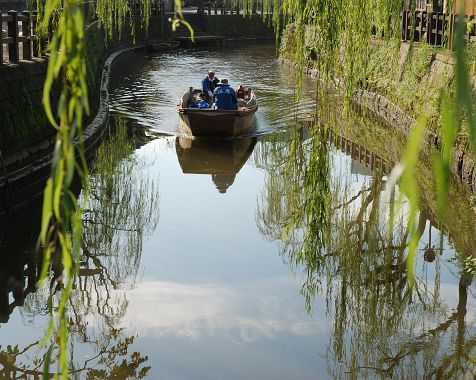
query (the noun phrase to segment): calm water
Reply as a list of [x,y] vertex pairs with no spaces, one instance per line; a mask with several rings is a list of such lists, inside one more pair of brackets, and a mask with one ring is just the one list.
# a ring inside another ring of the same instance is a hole
[[[433,216],[435,204],[427,169],[420,167],[418,180],[423,194],[418,223],[421,236],[416,261],[416,287],[410,289],[405,263],[407,206],[391,207],[400,194],[388,186],[388,169],[399,154],[391,133],[368,118],[343,119],[339,110],[335,118],[349,139],[332,144],[295,124],[295,117],[314,112],[316,82],[305,80],[299,105],[294,104],[294,81],[290,71],[280,66],[271,45],[255,45],[219,51],[181,51],[153,56],[136,52],[122,56],[113,71],[111,137],[98,151],[91,180],[90,196],[84,217],[81,268],[71,300],[71,365],[80,378],[222,379],[428,378],[472,378],[472,358],[476,353],[475,287],[470,276],[463,274],[460,255],[474,254],[474,213],[465,206],[461,194],[452,188],[448,220],[443,226]],[[34,254],[38,209],[33,207],[28,214],[14,215],[3,221],[2,248],[5,258],[1,269],[0,374],[7,378],[40,371],[46,347],[38,349],[34,344],[42,338],[48,322],[46,302],[49,284],[34,292],[39,258]],[[236,86],[241,82],[256,88],[260,104],[255,129],[245,138],[223,141],[188,140],[179,133],[175,102],[190,85],[198,86],[209,67]],[[393,227],[389,228],[390,213],[396,215]],[[314,180],[306,183],[305,173]]]

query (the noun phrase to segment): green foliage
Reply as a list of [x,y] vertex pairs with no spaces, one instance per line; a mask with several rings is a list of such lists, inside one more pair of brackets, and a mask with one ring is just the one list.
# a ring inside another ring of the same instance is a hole
[[476,275],[476,258],[471,256],[467,256],[464,260],[464,268],[465,272],[475,275]]
[[[333,84],[339,78],[340,89],[345,93],[347,100],[349,100],[357,83],[365,83],[372,29],[376,28],[377,33],[384,33],[387,39],[398,43],[398,37],[400,33],[400,21],[399,17],[403,4],[401,0],[370,1],[358,0],[331,1],[313,0],[284,0],[274,11],[283,15],[284,23],[289,26],[293,22],[292,31],[294,38],[294,43],[287,45],[293,50],[285,53],[302,68],[307,64],[306,48],[312,49],[318,57],[318,68],[322,79]],[[314,28],[315,32],[308,34],[309,38],[305,36],[305,27]]]
[[[402,193],[408,200],[409,213],[408,214],[408,230],[410,234],[410,240],[408,244],[407,265],[407,269],[410,281],[414,283],[414,270],[416,259],[416,252],[420,236],[417,234],[417,214],[419,207],[419,195],[418,186],[415,180],[415,168],[419,159],[419,155],[422,141],[424,136],[426,120],[422,118],[418,120],[409,138],[408,144],[403,154],[401,166],[397,165],[392,174],[393,186],[399,181],[399,187]],[[400,202],[404,201],[401,197]]]
[[[54,315],[52,298],[49,303],[51,316],[49,328],[43,341],[44,343],[55,334],[59,350],[59,371],[64,379],[68,377],[67,351],[66,346],[67,339],[66,306],[77,269],[81,236],[80,207],[74,194],[71,190],[72,182],[78,172],[84,184],[87,179],[87,168],[83,153],[81,126],[84,112],[89,110],[86,81],[86,68],[84,54],[85,45],[84,38],[85,28],[82,11],[82,3],[76,0],[63,2],[55,32],[48,47],[50,53],[47,76],[45,82],[43,100],[46,114],[50,122],[57,130],[57,139],[51,175],[45,188],[40,239],[44,252],[44,258],[40,282],[46,279],[53,255],[61,254],[66,285]],[[39,25],[40,29],[46,29],[60,4],[57,0],[46,2],[44,17]],[[55,80],[61,80],[62,89],[55,115],[51,104],[50,93]],[[75,139],[79,140],[79,150],[76,149]],[[79,163],[75,158],[79,156]]]
[[[48,45],[49,56],[48,67],[43,93],[43,105],[48,120],[57,131],[54,159],[50,177],[47,181],[43,197],[42,225],[39,242],[43,251],[43,260],[40,283],[47,278],[49,270],[57,256],[62,257],[57,282],[65,285],[58,305],[54,305],[53,288],[48,302],[51,319],[42,344],[53,339],[52,346],[58,349],[58,371],[65,380],[68,376],[67,342],[68,338],[67,305],[78,270],[78,266],[82,235],[81,213],[88,198],[87,193],[88,169],[84,155],[82,124],[84,114],[89,112],[88,89],[94,86],[87,74],[85,30],[82,2],[78,0],[47,0],[38,2],[39,20],[38,32],[44,36],[50,25],[54,25],[54,33]],[[97,8],[100,25],[104,27],[107,35],[111,38],[113,33],[121,33],[123,22],[129,9],[126,1],[98,1]],[[84,190],[83,203],[79,204],[76,194],[71,190],[74,177],[80,178]],[[141,5],[142,18],[147,28],[152,0],[142,0]],[[52,104],[51,94],[54,83],[60,83],[61,89],[58,104]],[[178,2],[178,15],[181,16],[180,2]],[[45,367],[48,371],[49,359]],[[139,365],[144,360],[139,358]],[[50,356],[53,349],[49,349]]]
[[99,26],[103,28],[106,32],[106,36],[110,39],[112,38],[114,33],[116,33],[120,36],[123,28],[126,17],[130,13],[129,0],[98,0],[96,6],[96,11],[97,13]]

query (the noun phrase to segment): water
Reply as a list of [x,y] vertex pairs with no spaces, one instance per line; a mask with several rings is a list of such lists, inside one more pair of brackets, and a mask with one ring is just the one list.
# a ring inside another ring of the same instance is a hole
[[[278,64],[272,45],[254,45],[218,51],[179,51],[149,57],[137,52],[124,55],[113,69],[111,139],[100,148],[92,172],[90,196],[83,220],[83,254],[71,301],[71,364],[80,378],[217,379],[285,379],[366,378],[472,377],[475,334],[475,289],[471,276],[463,274],[460,256],[474,253],[474,212],[466,206],[461,192],[451,187],[447,224],[441,224],[434,218],[435,200],[431,189],[429,169],[422,165],[418,171],[422,199],[418,225],[421,236],[416,261],[416,289],[409,288],[405,259],[407,237],[405,230],[406,203],[392,211],[396,215],[393,229],[388,222],[394,199],[400,196],[388,186],[388,169],[398,157],[396,135],[370,118],[343,119],[337,111],[340,129],[349,139],[336,144],[312,136],[295,122],[297,116],[314,112],[316,81],[305,80],[299,105],[293,104],[294,80],[290,71]],[[34,254],[38,209],[32,207],[30,215],[14,215],[4,222],[2,245],[4,264],[1,274],[0,377],[13,378],[13,373],[40,373],[46,347],[38,349],[32,344],[41,339],[47,326],[47,284],[37,291],[29,288],[38,272],[39,258]],[[249,137],[226,141],[187,140],[179,131],[175,102],[190,85],[198,86],[210,66],[234,85],[243,82],[257,90],[260,105],[255,128]],[[357,149],[373,166],[355,158]],[[314,178],[310,185],[305,183],[305,172]]]

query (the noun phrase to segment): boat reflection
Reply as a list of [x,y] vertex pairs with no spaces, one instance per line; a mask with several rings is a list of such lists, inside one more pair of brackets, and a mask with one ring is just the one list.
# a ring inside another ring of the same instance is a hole
[[184,137],[177,137],[175,146],[178,160],[184,174],[211,174],[213,182],[220,193],[226,193],[227,190],[234,182],[236,175],[250,156],[256,143],[256,138],[249,137],[245,138],[229,139],[191,139]]

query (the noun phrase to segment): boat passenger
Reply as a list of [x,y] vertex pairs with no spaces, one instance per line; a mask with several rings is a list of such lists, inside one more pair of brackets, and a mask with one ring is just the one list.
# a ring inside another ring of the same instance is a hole
[[244,99],[245,97],[245,89],[243,85],[244,84],[239,84],[241,85],[237,88],[236,92],[238,100],[239,99]]
[[206,101],[206,97],[204,93],[202,93],[198,96],[197,100],[199,100],[194,104],[191,105],[191,107],[198,108],[209,108],[211,107],[209,103]]
[[228,110],[235,110],[238,108],[237,103],[237,98],[235,90],[229,85],[227,79],[222,79],[218,85],[218,86],[214,91],[214,101],[217,109]]
[[210,101],[213,97],[213,92],[215,88],[216,88],[220,81],[216,76],[215,78],[215,74],[214,70],[210,69],[208,72],[207,76],[202,80],[202,91],[206,94]]

